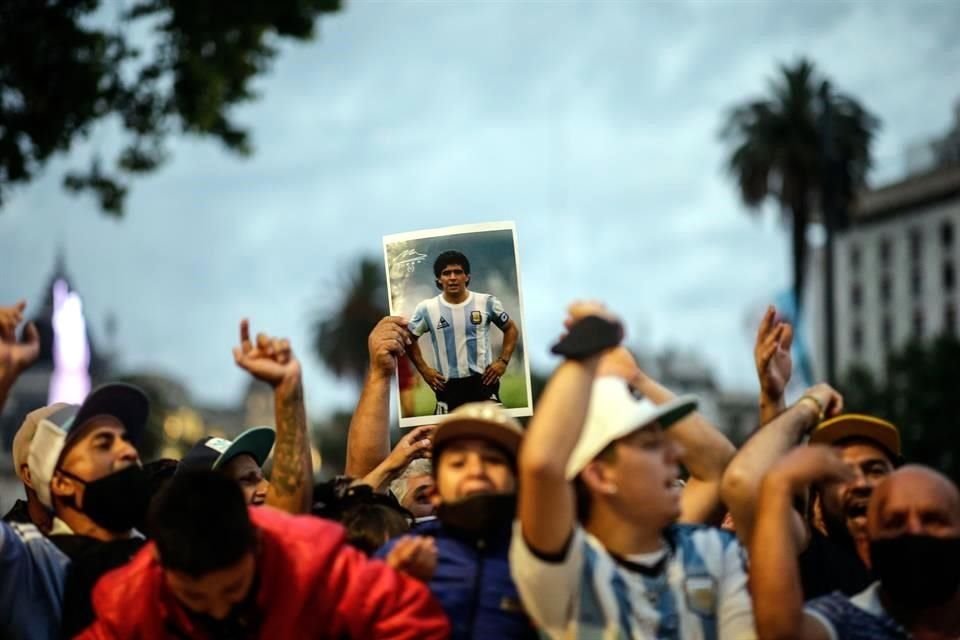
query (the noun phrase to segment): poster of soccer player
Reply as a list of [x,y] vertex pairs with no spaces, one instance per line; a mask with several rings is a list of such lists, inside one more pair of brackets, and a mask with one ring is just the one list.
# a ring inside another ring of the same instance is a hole
[[476,401],[500,402],[515,417],[532,415],[529,365],[525,350],[519,259],[515,224],[510,222],[458,226],[392,235],[383,238],[390,313],[407,319],[412,342],[407,351],[412,369],[397,376],[401,427],[429,424],[465,403]]

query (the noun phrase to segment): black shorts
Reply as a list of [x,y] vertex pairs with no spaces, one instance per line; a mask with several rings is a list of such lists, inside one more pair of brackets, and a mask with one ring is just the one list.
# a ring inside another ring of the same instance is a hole
[[470,402],[485,401],[491,401],[502,405],[499,394],[500,384],[499,380],[491,385],[484,385],[482,381],[483,376],[479,373],[463,378],[451,378],[446,381],[444,389],[436,392],[437,403],[434,413],[436,415],[444,415],[462,405]]

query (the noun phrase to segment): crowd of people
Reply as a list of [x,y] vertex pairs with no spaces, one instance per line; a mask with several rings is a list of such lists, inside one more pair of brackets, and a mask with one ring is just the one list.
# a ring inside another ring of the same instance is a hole
[[[484,373],[452,394],[454,375],[424,368],[421,355],[411,358],[449,410],[433,424],[412,429],[390,446],[390,385],[399,365],[433,323],[385,316],[368,335],[370,366],[349,430],[344,475],[317,484],[313,476],[300,364],[288,340],[252,332],[244,319],[233,355],[236,365],[274,389],[275,428],[252,426],[234,439],[204,438],[177,460],[142,461],[137,448],[149,415],[149,400],[139,388],[115,382],[95,388],[81,404],[37,407],[26,416],[13,441],[13,463],[25,493],[0,524],[0,637],[21,639],[323,638],[384,639],[640,638],[689,639],[935,639],[960,638],[960,491],[939,472],[903,459],[898,428],[880,417],[845,412],[843,397],[828,384],[816,384],[789,407],[783,397],[791,375],[791,328],[769,308],[760,325],[754,353],[759,385],[757,428],[739,450],[697,410],[696,397],[675,394],[643,371],[625,346],[621,320],[602,304],[578,302],[571,305],[552,352],[561,357],[525,428],[500,405]],[[23,303],[0,309],[0,407],[21,373],[37,358],[37,330],[23,325]],[[466,299],[470,266],[448,259],[435,270],[440,289]],[[491,304],[493,317],[476,320],[503,329],[508,361],[517,330],[504,309]],[[501,373],[491,355],[480,369]]]

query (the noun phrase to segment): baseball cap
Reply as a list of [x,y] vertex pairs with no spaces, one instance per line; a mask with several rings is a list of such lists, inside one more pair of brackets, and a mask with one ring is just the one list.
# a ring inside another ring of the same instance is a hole
[[663,404],[654,404],[651,400],[636,396],[624,379],[616,376],[601,376],[594,381],[586,420],[579,440],[567,464],[566,475],[569,480],[573,479],[599,454],[611,443],[655,422],[666,428],[694,411],[697,406],[697,398],[691,395],[679,396]]
[[901,445],[899,433],[895,425],[883,419],[863,414],[843,414],[821,422],[813,431],[810,438],[810,443],[831,445],[837,442],[850,438],[861,438],[869,440],[878,444],[895,457],[901,456]]
[[464,404],[454,410],[443,420],[438,425],[432,436],[433,447],[435,451],[451,440],[472,437],[490,440],[504,449],[515,459],[524,433],[523,429],[517,420],[510,416],[501,405],[485,401]]
[[218,437],[206,437],[195,444],[184,456],[178,465],[177,472],[192,470],[217,470],[238,455],[245,454],[252,456],[259,466],[263,466],[275,442],[275,431],[271,427],[259,426],[248,429],[237,436],[233,441]]
[[61,409],[70,406],[65,403],[54,403],[54,404],[40,408],[28,413],[15,435],[12,444],[12,452],[14,471],[20,479],[24,481],[21,469],[24,464],[28,464],[29,450],[38,426],[39,422]]
[[123,383],[110,383],[99,387],[91,392],[81,405],[64,405],[38,421],[28,454],[28,463],[35,491],[44,507],[53,508],[49,486],[54,472],[64,452],[79,438],[85,424],[97,416],[105,415],[114,417],[125,427],[129,440],[136,446],[144,430],[149,408],[148,398],[142,390],[135,386]]

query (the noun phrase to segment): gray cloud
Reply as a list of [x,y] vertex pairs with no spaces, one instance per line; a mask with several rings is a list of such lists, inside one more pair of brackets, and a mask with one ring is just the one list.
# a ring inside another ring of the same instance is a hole
[[[719,3],[520,3],[356,2],[322,24],[321,39],[308,46],[285,44],[270,76],[259,84],[264,99],[240,110],[239,117],[252,126],[257,154],[244,162],[210,144],[184,139],[173,144],[174,161],[161,172],[135,184],[126,219],[118,223],[98,215],[90,200],[68,198],[58,187],[63,166],[112,145],[116,137],[108,126],[32,185],[16,193],[0,216],[0,254],[5,258],[0,300],[38,295],[61,244],[96,331],[110,311],[119,317],[118,349],[124,366],[177,373],[203,401],[235,402],[245,380],[230,358],[238,318],[248,314],[257,329],[290,335],[303,354],[308,349],[310,314],[330,303],[329,287],[357,253],[379,254],[381,235],[451,224],[513,219],[518,223],[528,341],[534,365],[550,366],[546,353],[569,299],[580,296],[604,298],[627,319],[635,340],[653,348],[675,345],[702,350],[727,385],[750,387],[753,374],[745,314],[789,284],[788,239],[768,216],[747,216],[722,170],[724,151],[715,134],[729,105],[762,92],[777,63],[808,54],[845,90],[857,96],[885,121],[877,143],[878,177],[897,173],[905,143],[947,127],[960,78],[959,6],[952,2],[739,2]],[[317,413],[350,403],[353,390],[325,373],[311,356],[306,357],[310,405]]]

